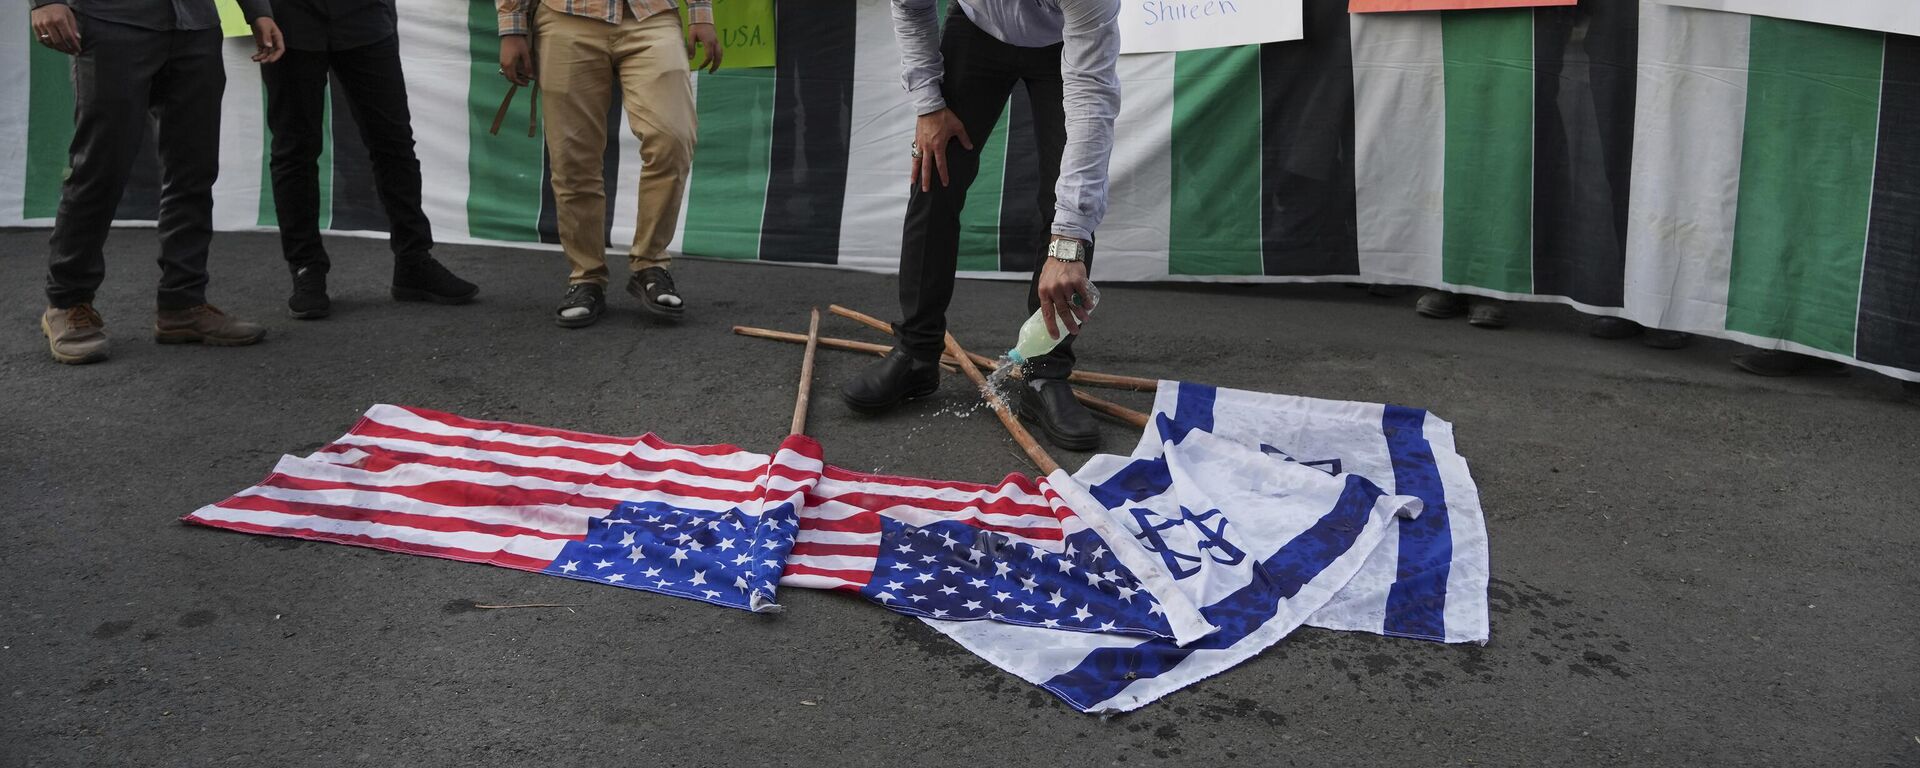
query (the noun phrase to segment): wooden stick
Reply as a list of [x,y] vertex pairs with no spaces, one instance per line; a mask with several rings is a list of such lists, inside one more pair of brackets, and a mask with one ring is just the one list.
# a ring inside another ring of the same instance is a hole
[[794,414],[790,431],[790,435],[804,435],[807,412],[810,395],[815,356],[819,340],[820,312],[816,306],[811,312],[810,326],[806,341]]
[[[1079,384],[1131,391],[1157,391],[1158,381],[1150,379],[1076,370],[1070,375],[1069,382]],[[893,332],[889,324],[876,318],[840,305],[830,305],[829,311],[888,334]],[[997,364],[993,359],[976,353],[968,356],[976,365],[987,370],[993,370]]]
[[1145,429],[1149,420],[1146,414],[1125,407],[1117,403],[1097,397],[1076,389],[1073,394],[1081,403],[1090,409],[1121,421],[1136,429]]
[[[961,369],[980,391],[982,396],[1015,440],[1043,475],[1049,475],[1060,468],[1019,422],[996,391],[989,387],[984,377],[976,367],[962,364]],[[946,349],[957,359],[965,360],[969,357],[952,334],[948,333],[945,338]]]
[[[1090,409],[1116,419],[1137,429],[1144,429],[1148,421],[1148,415],[1077,389],[1073,391],[1075,397]],[[892,350],[890,346],[829,337],[820,337],[817,342],[821,347],[886,355]],[[808,337],[801,334],[777,331],[747,326],[734,326],[734,332],[739,335],[802,344],[806,343]],[[943,369],[950,373],[959,372],[951,356],[943,355],[941,362]]]
[[[830,337],[819,337],[818,342],[820,347],[851,351],[872,353],[884,356],[891,351],[891,347],[886,345],[854,341]],[[807,343],[807,335],[746,326],[734,326],[733,330],[736,334],[751,337],[802,344]],[[941,362],[942,368],[951,374],[958,371],[951,357],[943,356]]]

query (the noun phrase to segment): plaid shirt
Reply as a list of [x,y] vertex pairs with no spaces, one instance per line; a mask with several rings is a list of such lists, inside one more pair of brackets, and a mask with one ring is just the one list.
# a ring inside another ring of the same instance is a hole
[[[609,23],[619,23],[622,5],[627,6],[632,16],[637,19],[644,19],[658,13],[675,11],[675,0],[497,0],[499,35],[527,35],[530,30],[529,20],[532,4],[539,1],[553,10],[572,15],[601,19]],[[687,0],[690,23],[713,23],[712,0]]]

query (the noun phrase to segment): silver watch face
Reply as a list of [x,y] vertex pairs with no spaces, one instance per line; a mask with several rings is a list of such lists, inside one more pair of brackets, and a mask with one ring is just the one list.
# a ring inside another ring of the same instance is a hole
[[1078,241],[1070,240],[1057,240],[1050,243],[1050,256],[1061,261],[1080,261],[1082,246]]

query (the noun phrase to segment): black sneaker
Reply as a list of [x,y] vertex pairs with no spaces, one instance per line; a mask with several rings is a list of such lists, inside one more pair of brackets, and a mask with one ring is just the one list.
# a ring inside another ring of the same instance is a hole
[[604,312],[606,303],[603,286],[595,283],[578,283],[570,285],[563,300],[556,309],[555,320],[558,325],[567,328],[580,328],[594,324]]
[[664,267],[648,267],[631,276],[627,286],[628,293],[639,299],[647,310],[659,316],[677,319],[683,316],[685,311],[684,302],[678,293],[671,275]]
[[883,359],[869,366],[844,386],[842,392],[843,400],[854,410],[868,413],[882,411],[906,400],[931,395],[938,389],[940,370],[937,362],[916,360],[904,351],[896,348]]
[[467,304],[477,295],[479,287],[456,276],[431,256],[418,259],[405,262],[396,262],[391,290],[392,297],[399,301],[423,301],[449,305]]
[[1470,301],[1468,319],[1469,324],[1477,328],[1490,329],[1501,329],[1509,326],[1510,318],[1506,301],[1476,298]]
[[317,319],[327,317],[330,313],[330,300],[327,293],[326,272],[316,267],[308,266],[295,270],[293,274],[293,291],[287,302],[289,314],[293,319]]
[[1061,449],[1080,452],[1090,451],[1100,447],[1101,436],[1098,426],[1091,414],[1075,397],[1068,382],[1056,379],[1038,379],[1020,387],[1019,410],[1021,416],[1036,423],[1050,442]]

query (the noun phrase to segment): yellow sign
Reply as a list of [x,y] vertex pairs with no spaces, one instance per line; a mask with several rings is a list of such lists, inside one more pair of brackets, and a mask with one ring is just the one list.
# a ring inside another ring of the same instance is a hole
[[[775,65],[775,17],[774,0],[714,0],[713,9],[716,30],[723,48],[722,69],[737,69],[771,67]],[[692,63],[697,66],[704,58],[704,52],[696,52]],[[685,17],[684,3],[681,16]]]
[[223,36],[228,37],[252,36],[253,32],[236,0],[216,0],[216,4],[222,24]]

